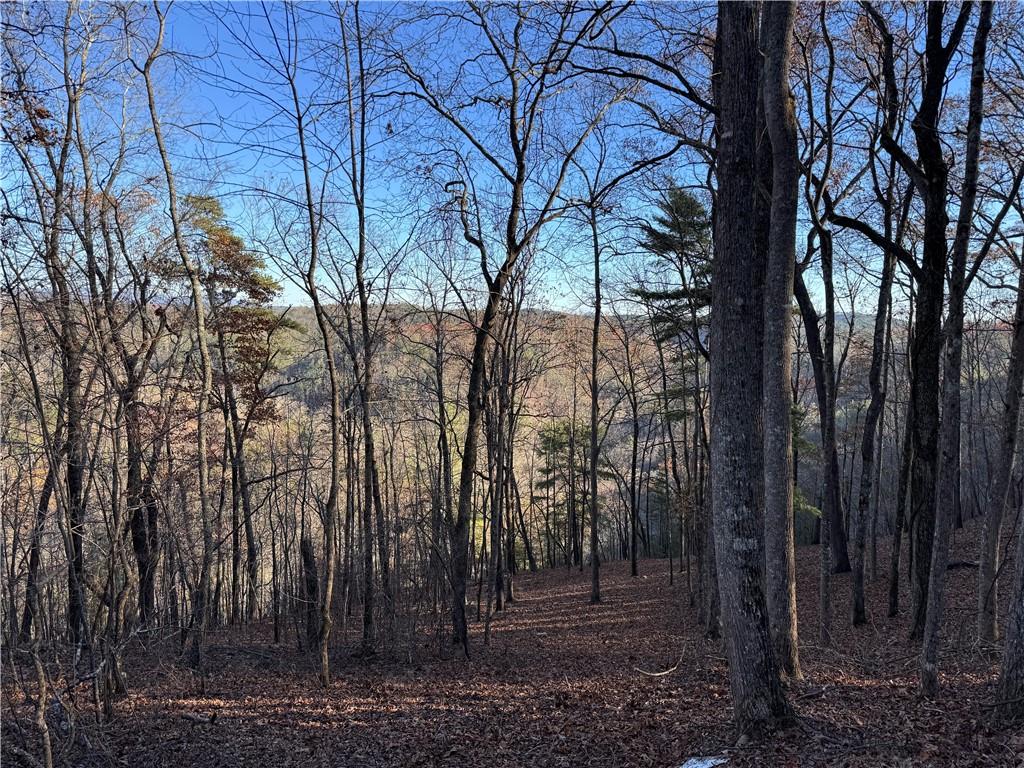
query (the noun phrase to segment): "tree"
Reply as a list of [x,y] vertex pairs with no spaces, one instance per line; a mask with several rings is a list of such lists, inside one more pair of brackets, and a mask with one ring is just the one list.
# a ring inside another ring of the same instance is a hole
[[924,695],[934,696],[938,689],[938,660],[939,634],[944,606],[945,579],[949,557],[949,538],[954,516],[954,507],[959,496],[961,416],[961,389],[965,295],[971,281],[967,273],[968,248],[973,226],[978,190],[979,159],[981,148],[986,51],[993,10],[993,2],[981,2],[973,46],[966,147],[960,205],[950,267],[948,315],[943,329],[945,354],[942,387],[942,419],[940,429],[940,463],[936,494],[935,531],[930,568],[927,606],[921,663],[921,688]]
[[995,698],[996,715],[1008,720],[1024,718],[1024,526],[1021,526],[1018,536],[1018,544],[1016,554],[1014,584],[1011,594],[1010,609],[1006,624],[1006,635],[1003,653],[1003,662],[996,687]]
[[178,207],[178,196],[174,173],[164,139],[155,93],[153,69],[161,55],[166,24],[166,13],[155,3],[154,10],[157,26],[156,36],[142,65],[132,60],[133,65],[142,74],[146,90],[151,124],[166,183],[168,199],[168,211],[172,229],[174,245],[190,287],[201,373],[201,384],[196,404],[197,426],[196,430],[199,504],[202,532],[202,556],[199,581],[193,598],[192,625],[192,661],[201,674],[205,674],[203,667],[203,650],[208,619],[208,605],[214,544],[208,494],[209,474],[207,451],[207,414],[213,382],[212,363],[207,336],[205,298],[198,269],[185,241],[182,216]]
[[[854,553],[851,584],[851,621],[855,626],[867,621],[864,590],[865,568],[864,559],[868,510],[873,486],[877,498],[879,490],[874,478],[876,436],[880,439],[879,430],[887,394],[885,361],[887,332],[891,321],[892,289],[897,257],[891,248],[883,249],[883,261],[873,329],[870,367],[868,375],[869,401],[866,411],[861,444],[861,475],[854,520]],[[875,196],[883,210],[883,230],[886,237],[899,242],[906,223],[910,200],[910,191],[905,195],[901,213],[896,213],[896,162],[890,158],[885,178],[880,177],[876,167],[877,156],[872,152],[871,167]],[[893,544],[893,558],[898,559],[903,521],[899,521]],[[894,117],[885,111],[885,120],[892,121]],[[899,222],[894,233],[894,219],[898,214]]]
[[[35,203],[32,218],[40,224],[34,245],[35,257],[43,263],[57,317],[49,325],[60,356],[60,392],[57,404],[58,417],[52,431],[43,429],[50,467],[37,506],[34,540],[40,535],[52,494],[58,511],[66,516],[67,633],[79,649],[89,644],[85,599],[85,561],[83,529],[86,511],[84,484],[88,456],[85,426],[83,367],[85,343],[70,278],[70,266],[62,252],[62,230],[74,197],[71,162],[76,136],[74,120],[86,72],[73,73],[76,59],[87,54],[95,33],[90,29],[77,41],[72,31],[73,6],[67,6],[62,22],[53,22],[62,55],[57,65],[62,82],[52,90],[58,99],[52,111],[36,94],[22,50],[5,28],[4,47],[9,60],[12,104],[3,122],[4,140],[13,148],[31,187],[30,199]],[[36,612],[38,554],[30,564],[30,585],[21,634],[27,638]],[[33,393],[42,422],[46,425],[45,412],[38,383],[33,373]],[[22,345],[28,350],[24,324],[20,323]],[[65,466],[61,474],[57,464]]]
[[[598,133],[595,166],[591,173],[580,165],[579,170],[586,188],[586,199],[582,202],[590,232],[590,245],[592,257],[594,289],[594,306],[591,339],[590,392],[590,504],[591,603],[600,603],[599,512],[598,480],[599,466],[599,454],[600,386],[598,372],[602,310],[602,293],[601,260],[608,247],[602,242],[599,215],[611,209],[608,198],[624,181],[670,157],[679,147],[678,143],[662,154],[636,160],[625,170],[608,179],[604,178],[609,157],[608,141]],[[644,227],[649,236],[653,229]]]
[[1020,419],[1022,384],[1024,380],[1024,264],[1018,263],[1018,282],[1013,320],[1009,362],[1003,400],[1002,430],[986,505],[987,509],[984,521],[979,571],[978,598],[978,637],[982,642],[993,642],[997,636],[997,598],[999,563],[998,558],[1000,531],[1008,500]]
[[[828,204],[827,189],[820,179],[828,179],[836,163],[835,138],[837,127],[833,103],[836,72],[836,53],[827,20],[827,5],[820,5],[818,22],[827,57],[823,93],[824,119],[817,119],[810,82],[813,57],[803,43],[809,124],[802,132],[805,138],[805,185],[804,194],[811,217],[811,233],[808,237],[805,256],[797,266],[794,282],[794,290],[801,316],[814,377],[822,448],[821,463],[825,478],[821,520],[822,546],[821,582],[819,606],[821,639],[827,643],[831,619],[830,572],[842,573],[850,570],[836,436],[836,407],[839,383],[836,360],[836,321],[835,250],[834,233],[827,225],[821,210],[822,203]],[[815,253],[819,255],[823,294],[823,305],[820,316],[806,284],[805,274]]]
[[[670,394],[692,400],[688,407],[684,402],[682,413],[687,472],[690,486],[688,496],[693,499],[686,545],[687,557],[693,550],[697,564],[699,609],[707,634],[717,637],[719,620],[711,518],[707,502],[705,470],[709,448],[705,419],[706,393],[703,370],[708,359],[707,338],[711,300],[711,220],[706,209],[697,197],[673,183],[657,203],[658,214],[649,222],[642,225],[643,237],[641,245],[656,257],[654,281],[643,281],[631,292],[648,310],[662,374],[662,390],[674,480],[681,490],[682,482],[675,477],[677,460],[673,423],[679,416],[670,406]],[[682,382],[669,387],[667,361],[674,363],[682,372]],[[686,422],[689,408],[693,414],[693,447],[688,449],[690,435]],[[669,356],[664,350],[670,343]]]
[[[573,77],[569,63],[583,41],[601,22],[606,6],[590,10],[569,6],[559,10],[559,24],[549,25],[536,19],[537,8],[481,7],[471,3],[468,10],[442,9],[435,12],[452,30],[464,30],[480,47],[472,67],[492,66],[483,80],[461,76],[453,86],[436,86],[429,81],[425,72],[412,65],[404,51],[393,52],[409,87],[399,94],[416,99],[468,144],[502,191],[501,235],[496,243],[484,230],[484,213],[463,155],[457,151],[454,156],[460,177],[445,184],[451,195],[464,241],[477,251],[487,295],[477,317],[466,392],[467,416],[454,528],[451,533],[453,639],[469,657],[469,643],[465,607],[466,586],[469,569],[469,533],[478,445],[483,409],[483,389],[486,359],[500,304],[521,255],[535,242],[545,224],[560,215],[558,196],[573,160],[603,117],[611,103],[602,104],[562,138],[555,156],[534,152],[545,128],[555,128],[546,118],[562,90],[555,85],[567,83]],[[478,105],[492,106],[496,124],[507,125],[507,130],[494,137],[489,127],[480,126]],[[474,82],[491,92],[483,98],[479,93],[460,103],[457,90]],[[526,26],[536,34],[523,35]]]
[[766,576],[766,595],[770,626],[778,660],[787,675],[800,678],[796,601],[792,467],[793,461],[791,416],[792,306],[799,172],[795,110],[788,82],[795,3],[781,1],[765,7],[762,28],[765,35],[764,106],[767,128],[772,147],[772,176],[770,228],[764,303],[765,336],[763,354],[764,400],[764,473]]
[[[946,239],[949,166],[940,137],[940,119],[949,66],[964,34],[972,6],[962,5],[946,40],[944,34],[946,6],[940,2],[927,6],[925,57],[920,100],[912,125],[919,157],[915,161],[900,144],[889,121],[884,122],[879,142],[911,179],[924,204],[921,263],[905,249],[882,236],[866,222],[836,214],[829,199],[825,200],[831,222],[859,232],[880,247],[893,249],[915,278],[916,288],[914,335],[910,353],[912,373],[908,423],[913,457],[910,493],[914,567],[912,637],[921,638],[924,630],[935,521],[938,456],[940,359],[942,344],[942,317],[947,249]],[[893,37],[886,20],[873,5],[862,5],[881,38],[881,67],[886,109],[893,116],[898,98]]]
[[[247,442],[255,427],[275,418],[273,399],[277,387],[267,390],[264,379],[277,370],[275,343],[282,330],[299,330],[300,326],[272,308],[272,303],[280,292],[280,285],[267,273],[265,261],[245,245],[224,220],[223,208],[217,199],[205,197],[189,197],[190,223],[200,237],[200,264],[210,310],[210,326],[216,337],[220,368],[217,376],[224,419],[226,448],[232,464],[232,544],[231,622],[238,622],[241,616],[238,564],[240,557],[239,528],[244,530],[246,542],[246,583],[244,611],[246,621],[252,621],[257,607],[259,549],[254,531],[254,517]],[[239,501],[242,515],[238,520]]]
[[753,236],[749,217],[755,198],[755,159],[759,61],[756,6],[752,3],[720,3],[716,54],[721,75],[716,94],[718,149],[717,163],[718,195],[715,223],[715,255],[712,284],[714,309],[711,321],[711,467],[716,556],[735,722],[742,737],[755,737],[790,716],[774,654],[762,584],[764,563],[764,531],[759,522],[758,453],[763,450],[760,387],[753,381],[761,376],[760,350],[747,342],[751,327],[763,322],[756,283],[759,266],[750,255]]

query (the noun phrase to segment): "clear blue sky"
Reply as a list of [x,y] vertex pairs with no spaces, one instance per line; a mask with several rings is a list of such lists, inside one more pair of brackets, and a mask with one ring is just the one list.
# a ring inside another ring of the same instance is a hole
[[[196,190],[216,194],[241,231],[258,232],[267,224],[257,216],[253,187],[299,187],[302,181],[293,126],[276,118],[275,101],[289,97],[282,85],[246,47],[246,40],[270,60],[279,56],[268,32],[269,24],[284,30],[286,21],[283,5],[251,3],[212,6],[181,2],[173,6],[168,17],[166,48],[188,55],[177,67],[175,102],[182,122],[190,125],[190,132],[178,131],[175,146],[182,171]],[[575,309],[589,304],[591,295],[588,234],[564,220],[548,226],[537,261],[542,300],[563,309]],[[403,214],[433,203],[394,163],[394,152],[409,152],[407,136],[381,142],[372,152],[368,164],[368,200],[387,227],[409,226]],[[329,3],[305,3],[298,6],[300,48],[306,53],[323,42],[340,39]],[[312,66],[300,67],[298,82],[303,100],[329,101],[334,95],[341,68],[322,76]],[[337,147],[328,146],[330,133],[319,126],[313,129],[322,135],[323,147],[313,142],[312,152],[318,165],[338,161],[330,153],[348,148],[343,136],[338,136]],[[448,40],[435,48],[434,56],[454,62],[467,50],[462,41]],[[689,160],[663,169],[682,183],[699,184]],[[647,215],[648,202],[634,195],[623,202],[623,212],[631,218]],[[362,8],[367,27],[377,13],[391,15],[402,10],[386,3]],[[282,303],[305,303],[304,293],[286,279]],[[605,267],[606,289],[615,289],[615,257],[610,257]],[[616,239],[619,250],[628,250],[628,231],[620,226],[608,237]],[[410,114],[383,116],[379,122],[409,127]],[[473,163],[481,188],[490,183],[485,163]],[[371,126],[371,142],[384,137],[381,124]],[[628,137],[611,132],[611,142],[621,145]],[[343,185],[345,180],[334,171],[336,184]],[[565,191],[577,186],[571,181]]]

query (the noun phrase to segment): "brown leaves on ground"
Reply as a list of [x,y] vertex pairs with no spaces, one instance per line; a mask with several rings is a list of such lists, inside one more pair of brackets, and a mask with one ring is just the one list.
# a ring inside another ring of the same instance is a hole
[[[168,649],[134,653],[128,666],[132,688],[109,725],[90,725],[92,753],[79,755],[80,764],[147,766],[353,766],[678,766],[691,756],[727,754],[730,766],[1015,766],[1024,763],[1024,739],[1016,731],[992,729],[986,715],[998,658],[974,648],[972,628],[976,570],[951,570],[941,697],[930,702],[917,696],[917,653],[906,637],[906,620],[885,618],[885,578],[869,581],[869,624],[852,629],[847,622],[849,576],[836,576],[836,639],[831,649],[816,647],[817,553],[814,547],[797,550],[804,679],[789,686],[799,723],[763,745],[733,749],[726,662],[719,642],[703,639],[687,597],[685,571],[669,586],[667,561],[644,561],[640,578],[632,579],[624,562],[602,567],[602,604],[589,605],[589,572],[561,570],[520,576],[515,603],[493,622],[490,646],[482,646],[482,627],[474,626],[473,660],[438,660],[436,641],[426,637],[411,655],[400,648],[401,660],[355,661],[342,646],[335,653],[334,683],[326,690],[318,685],[310,658],[287,647],[270,645],[266,626],[212,636],[206,692],[200,696],[190,672],[168,660]],[[959,556],[970,559],[974,530],[957,533]]]

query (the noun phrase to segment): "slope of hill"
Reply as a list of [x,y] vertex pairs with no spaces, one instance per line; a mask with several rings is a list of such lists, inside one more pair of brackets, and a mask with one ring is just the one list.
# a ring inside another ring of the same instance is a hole
[[[695,755],[724,755],[731,766],[1016,766],[1024,759],[1024,736],[990,727],[987,712],[999,652],[974,646],[972,629],[976,571],[968,566],[951,571],[949,633],[944,643],[942,692],[937,700],[921,700],[916,693],[917,653],[906,637],[907,621],[885,618],[886,584],[882,577],[869,583],[870,623],[851,629],[845,617],[848,576],[834,578],[837,593],[835,639],[831,649],[817,645],[817,549],[798,549],[799,606],[805,679],[790,684],[789,694],[799,718],[767,745],[733,747],[725,658],[718,642],[703,638],[687,599],[685,570],[670,584],[667,560],[643,561],[640,579],[630,579],[626,562],[605,567],[603,604],[588,605],[589,574],[562,570],[522,575],[515,604],[492,623],[490,645],[482,645],[483,625],[474,625],[474,659],[439,659],[437,637],[425,626],[415,630],[415,641],[371,662],[351,659],[358,629],[342,633],[335,651],[338,674],[328,690],[317,686],[312,659],[288,646],[272,646],[267,626],[217,632],[211,640],[209,679],[202,694],[186,666],[167,664],[167,648],[132,651],[130,691],[110,723],[97,727],[89,716],[78,719],[84,734],[74,764],[233,766],[678,766]],[[956,535],[956,557],[972,561],[977,528],[970,525]],[[23,698],[12,692],[13,710],[28,715]]]

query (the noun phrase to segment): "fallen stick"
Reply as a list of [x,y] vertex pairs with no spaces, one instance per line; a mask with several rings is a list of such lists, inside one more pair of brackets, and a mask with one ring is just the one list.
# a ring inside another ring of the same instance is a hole
[[207,715],[192,713],[183,713],[181,717],[195,724],[214,724],[217,718],[217,714],[215,711],[213,714]]
[[809,699],[822,695],[831,687],[831,684],[827,684],[822,687],[802,694],[796,697],[795,700],[798,701]]
[[638,667],[634,667],[635,671],[643,675],[650,677],[660,677],[668,675],[676,671],[680,665],[685,655],[685,651],[679,658],[675,665],[668,669],[660,672],[652,672],[641,669]]

